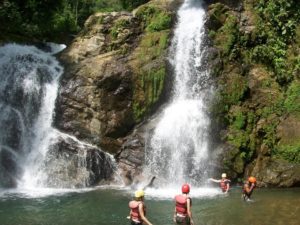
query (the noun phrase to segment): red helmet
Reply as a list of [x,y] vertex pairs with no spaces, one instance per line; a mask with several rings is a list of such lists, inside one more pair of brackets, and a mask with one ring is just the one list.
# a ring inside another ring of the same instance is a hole
[[182,187],[182,193],[189,193],[190,192],[190,188],[189,184],[183,184]]

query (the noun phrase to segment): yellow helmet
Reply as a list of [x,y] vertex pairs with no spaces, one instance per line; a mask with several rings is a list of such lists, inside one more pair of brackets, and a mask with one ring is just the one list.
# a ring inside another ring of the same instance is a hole
[[137,190],[135,193],[135,197],[137,198],[144,197],[145,194],[143,190]]
[[221,177],[224,178],[228,177],[227,176],[226,173],[222,173]]

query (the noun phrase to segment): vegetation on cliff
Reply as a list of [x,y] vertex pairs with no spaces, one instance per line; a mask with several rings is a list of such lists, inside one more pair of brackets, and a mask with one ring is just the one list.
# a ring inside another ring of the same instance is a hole
[[209,20],[208,24],[209,34],[212,44],[217,50],[212,59],[216,62],[212,69],[214,75],[218,81],[219,87],[217,97],[218,101],[213,108],[215,115],[224,126],[225,133],[222,138],[233,148],[224,165],[241,175],[245,172],[245,166],[252,163],[258,156],[266,156],[275,159],[283,159],[293,163],[300,163],[300,129],[295,128],[292,136],[284,135],[287,131],[287,123],[299,124],[300,118],[300,88],[299,84],[300,74],[300,62],[299,58],[300,50],[300,4],[295,0],[261,0],[257,1],[246,0],[242,1],[243,9],[233,10],[222,2],[209,5]]
[[147,114],[151,111],[161,96],[165,82],[167,68],[166,67],[165,59],[166,55],[166,50],[168,46],[172,23],[172,14],[164,9],[150,4],[141,7],[137,10],[136,15],[142,22],[142,26],[144,31],[139,44],[133,54],[133,60],[130,64],[135,72],[134,80],[133,101],[133,107],[135,120],[138,122]]

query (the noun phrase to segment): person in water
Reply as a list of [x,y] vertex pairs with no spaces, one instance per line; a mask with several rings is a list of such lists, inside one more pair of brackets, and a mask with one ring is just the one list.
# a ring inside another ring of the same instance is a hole
[[228,178],[227,180],[227,176],[226,173],[222,173],[221,178],[220,180],[212,179],[214,178],[209,178],[209,180],[213,182],[220,183],[220,187],[223,193],[228,193],[228,192],[230,188],[230,182],[231,182]]
[[254,189],[256,186],[256,178],[252,176],[251,175],[245,183],[244,182],[243,188],[243,192],[242,196],[245,201],[249,201],[251,200],[250,198],[252,194]]
[[140,225],[144,224],[151,225],[153,224],[146,218],[146,207],[144,203],[144,196],[145,194],[143,190],[137,190],[135,193],[135,199],[129,202],[130,214],[128,218],[131,220],[131,225]]
[[189,197],[190,187],[188,184],[183,184],[182,187],[182,194],[180,194],[175,196],[175,200],[176,204],[174,212],[174,217],[173,219],[176,224],[187,225],[194,225],[193,219],[192,218],[192,214],[191,210],[192,202],[191,198]]

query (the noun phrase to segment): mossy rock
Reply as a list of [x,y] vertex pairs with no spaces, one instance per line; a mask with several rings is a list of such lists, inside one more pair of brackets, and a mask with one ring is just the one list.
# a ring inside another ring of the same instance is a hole
[[243,153],[242,153],[238,155],[237,156],[234,161],[233,166],[234,171],[238,173],[238,174],[242,174],[244,170],[244,166],[245,166]]
[[148,32],[156,32],[168,29],[170,29],[172,25],[172,18],[173,14],[165,9],[149,4],[148,5],[144,5],[139,8],[136,12],[136,17],[143,21],[143,25],[144,29]]
[[219,32],[216,35],[215,43],[218,48],[222,50],[223,55],[229,55],[236,41],[237,41],[238,31],[236,27],[236,25],[237,21],[235,17],[231,17],[228,19],[228,23],[224,24],[228,26],[223,26]]
[[213,4],[209,5],[208,10],[208,17],[209,17],[207,25],[210,30],[212,30],[216,31],[225,23],[227,16],[226,12],[229,11],[229,8],[223,4],[221,3],[215,3],[217,4]]
[[300,117],[300,81],[298,81],[296,80],[290,84],[286,93],[286,97],[284,102],[284,106],[286,110],[288,113],[296,115]]
[[246,78],[236,73],[231,73],[233,74],[228,74],[226,77],[226,83],[224,79],[221,89],[221,94],[223,97],[223,102],[226,104],[223,106],[227,107],[231,105],[238,104],[243,98],[245,94],[248,89],[248,86]]
[[164,30],[159,32],[148,32],[144,34],[138,46],[134,52],[134,60],[131,61],[131,66],[135,72],[134,80],[133,101],[133,109],[136,122],[140,121],[146,114],[150,112],[154,106],[159,100],[163,90],[166,74],[166,64],[164,58],[166,55],[166,50],[169,44],[169,40],[170,30]]
[[291,162],[300,164],[300,140],[294,140],[293,142],[295,142],[297,141],[297,143],[290,144],[281,144],[276,147],[274,151],[273,156],[287,160],[289,162]]

